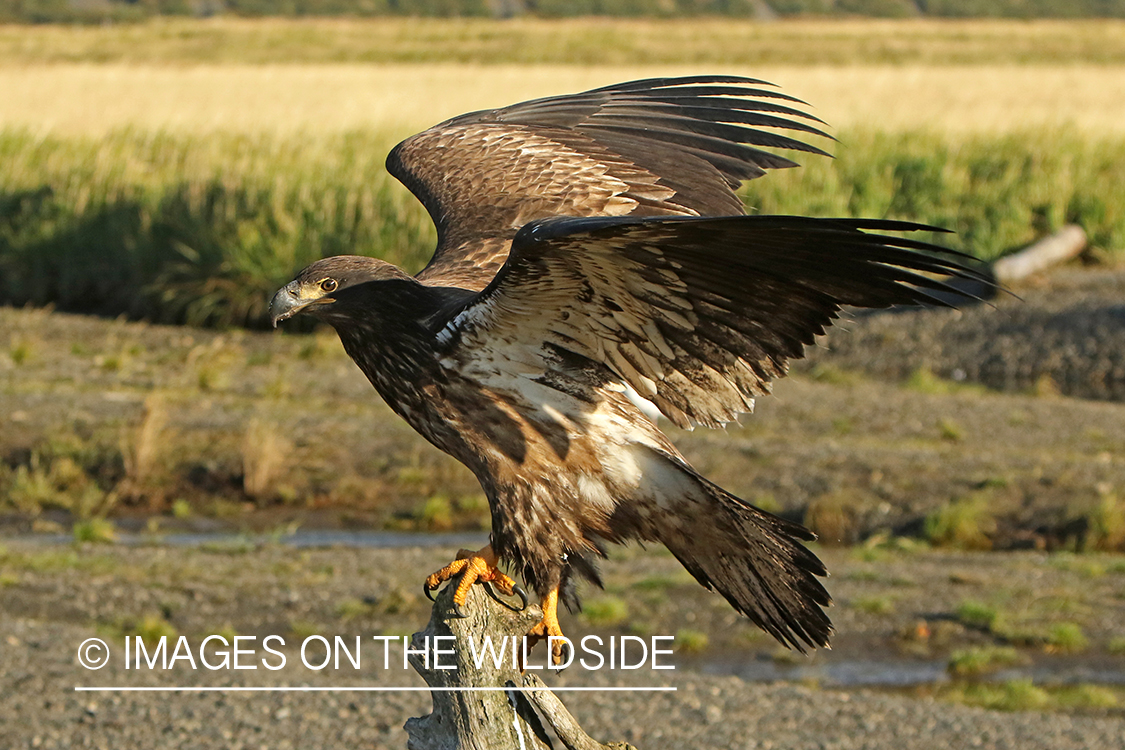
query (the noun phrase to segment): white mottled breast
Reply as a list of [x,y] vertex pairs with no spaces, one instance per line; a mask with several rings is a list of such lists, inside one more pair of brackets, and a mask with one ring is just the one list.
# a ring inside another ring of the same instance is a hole
[[[569,369],[552,360],[549,352],[515,344],[479,348],[468,362],[449,357],[440,363],[462,377],[471,379],[494,397],[510,406],[510,413],[532,423],[556,425],[564,429],[569,443],[565,475],[554,476],[549,465],[538,467],[544,481],[569,482],[577,475],[576,489],[587,501],[609,513],[619,498],[634,496],[648,479],[648,472],[633,457],[632,445],[664,453],[675,450],[654,424],[655,408],[622,381],[594,382],[589,371]],[[533,426],[523,428],[524,433],[534,437],[537,433]],[[540,451],[549,456],[552,449],[544,444]]]

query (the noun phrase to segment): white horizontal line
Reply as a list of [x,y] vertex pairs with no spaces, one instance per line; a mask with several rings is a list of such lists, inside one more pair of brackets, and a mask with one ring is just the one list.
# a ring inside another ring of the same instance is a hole
[[172,687],[124,686],[75,686],[74,690],[80,692],[386,692],[409,691],[454,692],[477,692],[500,691],[530,692],[545,690],[556,692],[564,691],[621,692],[677,692],[677,687],[652,686],[632,687],[442,687],[399,687],[343,686],[326,687],[316,686],[234,686],[230,687],[208,686],[176,686]]

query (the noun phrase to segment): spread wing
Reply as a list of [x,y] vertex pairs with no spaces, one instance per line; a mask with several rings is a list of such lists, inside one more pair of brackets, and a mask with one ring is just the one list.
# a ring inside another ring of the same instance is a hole
[[724,218],[602,219],[563,219],[534,224],[519,232],[508,261],[490,285],[447,322],[441,334],[465,358],[486,357],[503,348],[522,361],[535,360],[548,372],[562,350],[603,364],[680,427],[721,425],[752,409],[754,396],[767,393],[772,380],[785,374],[788,360],[803,356],[803,348],[823,332],[844,305],[879,308],[900,304],[948,304],[935,295],[955,291],[937,276],[984,279],[958,260],[969,257],[912,239],[870,232],[933,229],[905,222],[738,215]]
[[821,154],[825,152],[777,132],[782,129],[828,137],[808,122],[820,120],[789,105],[801,101],[762,86],[770,85],[758,80],[726,76],[642,80],[460,116],[407,139],[390,152],[386,167],[424,203],[438,229],[439,243],[431,263],[417,277],[427,284],[481,290],[502,266],[514,236],[527,223],[552,217],[699,215],[744,214],[742,203],[734,192],[741,181],[758,177],[768,169],[797,166],[794,162],[760,147],[784,148]]

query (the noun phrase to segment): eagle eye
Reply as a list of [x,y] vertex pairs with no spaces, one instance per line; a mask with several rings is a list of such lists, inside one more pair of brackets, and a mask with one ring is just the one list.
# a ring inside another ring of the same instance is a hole
[[335,279],[327,278],[320,282],[320,287],[325,293],[330,293],[336,290],[338,286],[338,283]]

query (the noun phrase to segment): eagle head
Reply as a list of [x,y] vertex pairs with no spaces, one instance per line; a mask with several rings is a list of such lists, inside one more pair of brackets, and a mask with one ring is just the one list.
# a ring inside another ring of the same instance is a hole
[[305,312],[330,321],[340,301],[354,295],[348,291],[367,283],[392,279],[410,278],[393,264],[373,258],[360,256],[334,256],[317,261],[303,269],[294,280],[280,289],[274,296],[270,304],[270,319],[274,328],[281,321],[300,313]]

